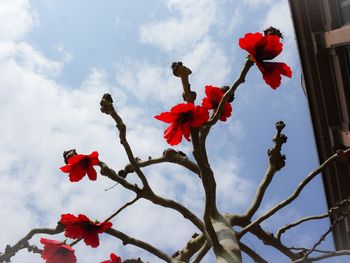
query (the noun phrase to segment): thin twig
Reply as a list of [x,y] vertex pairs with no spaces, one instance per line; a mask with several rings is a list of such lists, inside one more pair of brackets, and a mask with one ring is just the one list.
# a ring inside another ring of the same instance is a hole
[[196,97],[196,92],[192,91],[191,90],[189,80],[189,75],[192,73],[190,69],[185,66],[184,66],[182,62],[173,62],[171,66],[174,76],[181,78],[181,80],[183,88],[183,92],[182,96],[185,101],[188,102],[192,103],[195,101]]
[[281,239],[281,235],[286,231],[298,225],[311,220],[323,219],[329,217],[329,213],[325,213],[325,214],[314,216],[310,216],[300,219],[299,220],[285,226],[281,228],[277,231],[276,237],[279,239]]
[[268,166],[266,170],[265,175],[258,188],[256,192],[255,198],[251,205],[247,210],[243,216],[244,218],[251,219],[256,212],[260,206],[263,199],[265,193],[272,180],[275,173],[281,169],[285,164],[285,157],[281,154],[281,150],[282,144],[286,143],[287,137],[280,132],[284,129],[285,125],[282,121],[276,122],[276,128],[277,132],[273,140],[275,144],[273,148],[269,149],[268,153],[269,159]]
[[197,263],[201,262],[201,261],[206,254],[207,254],[211,247],[209,243],[208,244],[207,240],[201,248],[196,256],[196,258],[191,262],[193,263]]
[[[326,168],[333,162],[339,158],[339,153],[336,153],[330,157],[317,168],[308,175],[297,187],[293,194],[289,196],[289,197],[278,204],[267,212],[251,223],[244,228],[244,229],[237,235],[242,236],[249,231],[249,229],[259,224],[263,221],[275,214],[278,211],[289,204],[297,198],[305,186],[321,172]],[[342,154],[348,154],[350,151],[350,149],[345,150]]]
[[206,237],[204,233],[200,234],[195,233],[192,237],[187,243],[185,247],[178,251],[174,253],[173,257],[178,260],[180,261],[189,262],[190,258],[199,251],[206,241]]
[[230,96],[235,92],[239,85],[245,82],[245,78],[249,70],[254,64],[254,62],[249,59],[247,59],[244,66],[241,71],[239,76],[230,88],[224,95],[215,113],[207,123],[205,123],[205,126],[213,126],[219,119],[222,113],[223,108],[225,104],[229,99]]
[[347,213],[337,218],[329,227],[327,231],[323,233],[319,239],[309,251],[307,251],[301,259],[295,261],[295,263],[302,262],[303,262],[308,259],[308,257],[311,253],[315,252],[315,250],[317,247],[319,245],[324,241],[328,234],[330,234],[333,230],[336,225],[341,221],[344,220],[345,217],[349,215],[350,211],[347,212]]
[[114,213],[108,217],[108,218],[103,221],[103,222],[107,222],[109,221],[116,216],[122,211],[129,206],[133,204],[138,200],[141,198],[137,195],[133,200],[127,203],[121,207]]
[[[139,200],[140,197],[137,195],[133,200],[125,204],[121,207],[114,213],[104,220],[103,222],[107,222],[109,221],[117,215],[126,208],[134,203],[138,200]],[[83,238],[80,238],[75,240],[70,244],[71,247],[80,242]]]
[[[163,152],[163,156],[162,157],[154,158],[149,157],[149,159],[148,160],[140,161],[142,160],[137,160],[137,164],[140,168],[150,166],[156,164],[168,162],[177,164],[182,166],[186,168],[196,174],[199,175],[199,170],[197,164],[193,162],[183,153],[170,148],[168,148]],[[134,172],[131,165],[127,164],[124,170],[123,170],[125,174]]]
[[[330,253],[318,256],[308,258],[308,259],[310,262],[323,260],[323,259],[339,256],[343,256],[347,255],[350,256],[350,250],[338,250],[340,251],[335,251]],[[295,262],[297,262],[296,260]]]
[[122,119],[115,110],[113,104],[113,100],[110,94],[104,94],[102,98],[100,103],[101,107],[101,111],[106,114],[111,116],[114,120],[119,131],[119,136],[120,142],[124,148],[130,163],[132,165],[133,169],[136,173],[142,182],[144,187],[145,187],[149,186],[148,182],[145,176],[137,164],[136,159],[128,142],[126,136],[126,126],[123,121]]
[[33,229],[24,237],[18,241],[15,245],[11,246],[7,246],[4,253],[0,255],[0,263],[6,262],[10,262],[11,257],[12,257],[20,250],[27,247],[26,246],[27,243],[34,235],[39,234],[47,234],[52,235],[57,234],[63,232],[64,229],[59,223],[56,228],[39,228]]
[[110,168],[104,163],[100,161],[101,173],[102,174],[115,181],[120,183],[124,187],[132,191],[140,197],[148,200],[155,204],[165,207],[173,209],[179,212],[181,215],[189,220],[203,232],[205,232],[203,222],[187,208],[173,200],[169,199],[163,198],[155,194],[149,186],[141,189],[136,185],[131,184],[126,180],[117,174],[114,170]]
[[[310,250],[310,248],[300,247],[289,247],[290,250],[300,251],[302,252],[306,252]],[[325,253],[325,254],[329,253],[333,253],[334,251],[325,250],[315,249],[314,248],[314,252]]]
[[271,233],[266,232],[260,225],[256,225],[248,231],[259,239],[266,245],[272,246],[288,257],[292,260],[295,260],[299,257],[294,253],[279,240]]
[[172,258],[167,255],[166,254],[155,247],[146,242],[133,238],[128,235],[124,234],[124,233],[113,228],[112,228],[108,230],[107,229],[106,233],[115,237],[119,239],[123,242],[123,245],[131,244],[138,247],[143,249],[163,260],[167,262],[171,262]]
[[239,245],[242,251],[248,255],[248,256],[254,260],[254,262],[261,263],[268,263],[268,261],[267,261],[263,258],[256,252],[248,246],[241,242],[239,242]]

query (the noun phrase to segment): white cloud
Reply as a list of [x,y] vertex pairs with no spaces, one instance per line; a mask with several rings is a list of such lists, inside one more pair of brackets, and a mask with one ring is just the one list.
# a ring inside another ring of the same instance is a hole
[[221,1],[201,0],[187,0],[183,1],[175,0],[169,0],[166,2],[170,12],[178,11],[180,16],[172,16],[166,20],[143,25],[140,28],[140,37],[143,42],[155,45],[166,51],[185,51],[190,49],[208,33],[210,29],[216,22],[216,18],[218,15],[218,6]]
[[134,61],[123,62],[116,65],[116,80],[122,87],[129,91],[141,101],[145,102],[150,101],[154,101],[166,103],[176,100],[176,98],[181,98],[182,91],[181,90],[181,81],[173,75],[170,67],[163,67],[151,64],[147,62]]
[[244,0],[244,3],[250,6],[257,8],[261,6],[262,5],[264,5],[274,3],[272,2],[277,0]]
[[207,37],[202,41],[195,46],[192,51],[187,53],[182,59],[183,63],[187,66],[192,70],[191,81],[194,90],[203,95],[205,85],[223,86],[227,77],[230,72],[230,58],[228,58],[224,52],[222,47],[217,43]]
[[38,21],[36,15],[30,11],[30,4],[28,0],[0,0],[0,15],[1,19],[0,30],[0,41],[7,40],[11,40],[9,41],[20,39],[25,33],[29,32],[32,28]]

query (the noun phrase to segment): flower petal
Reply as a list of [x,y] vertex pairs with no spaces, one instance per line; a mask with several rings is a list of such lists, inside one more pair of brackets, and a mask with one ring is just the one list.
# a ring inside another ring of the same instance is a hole
[[261,33],[257,32],[258,33],[246,33],[244,37],[239,39],[239,46],[243,49],[247,51],[250,55],[255,56],[256,52],[256,46],[259,41],[263,38],[263,35]]
[[80,166],[78,165],[74,165],[76,166],[72,166],[71,169],[69,176],[70,181],[73,182],[77,182],[81,180],[85,175],[86,174],[86,170]]
[[167,123],[171,123],[175,121],[176,121],[177,117],[177,116],[169,112],[164,112],[159,115],[156,115],[155,118],[159,120]]
[[192,118],[190,122],[190,126],[193,127],[198,127],[202,126],[205,122],[207,122],[209,118],[209,114],[208,109],[205,108],[200,106],[196,106],[192,116]]
[[180,143],[182,139],[182,132],[180,126],[176,123],[171,123],[168,128],[164,131],[164,137],[170,145],[176,145]]
[[280,37],[276,35],[266,35],[268,36],[263,36],[263,38],[258,42],[256,46],[257,52],[255,56],[257,60],[269,60],[274,58],[279,55],[282,51],[283,45],[280,41]]
[[286,75],[284,76],[290,77],[292,76],[292,72],[290,68],[287,64],[278,62],[263,62],[258,64],[257,63],[258,67],[263,74],[263,78],[268,85],[273,89],[275,89],[280,86],[281,82],[281,75]]
[[90,180],[95,181],[97,179],[97,175],[96,171],[93,167],[92,165],[88,167],[86,171],[88,176]]

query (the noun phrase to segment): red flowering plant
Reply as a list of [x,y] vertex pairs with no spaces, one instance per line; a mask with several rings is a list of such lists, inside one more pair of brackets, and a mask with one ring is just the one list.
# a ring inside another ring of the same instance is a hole
[[77,262],[76,258],[74,254],[74,249],[70,246],[66,244],[59,241],[43,238],[41,238],[40,241],[44,246],[44,248],[42,252],[41,251],[41,256],[45,261],[46,259],[46,263],[75,263]]
[[[95,248],[99,246],[99,238],[102,233],[117,238],[125,245],[130,244],[147,251],[163,261],[174,263],[201,262],[202,259],[212,248],[216,263],[242,263],[242,253],[246,254],[255,262],[268,262],[259,253],[248,246],[243,237],[249,233],[279,251],[294,263],[308,262],[333,256],[338,253],[326,251],[320,256],[314,256],[319,242],[312,248],[295,251],[292,246],[287,246],[281,238],[283,233],[295,226],[310,219],[301,219],[295,223],[279,229],[275,235],[264,229],[262,222],[268,219],[284,207],[293,202],[304,188],[326,164],[324,163],[301,182],[293,194],[266,212],[260,213],[261,204],[266,192],[276,173],[285,166],[285,156],[281,154],[282,147],[288,139],[282,132],[285,125],[281,122],[276,122],[276,133],[273,139],[273,145],[268,151],[267,169],[265,175],[256,191],[256,196],[243,214],[223,211],[217,205],[216,179],[206,147],[206,139],[211,129],[219,120],[227,122],[232,113],[231,103],[238,87],[245,82],[245,78],[252,66],[256,64],[261,72],[266,83],[275,89],[281,84],[281,74],[291,78],[292,72],[287,64],[280,62],[268,62],[281,53],[283,46],[281,39],[282,35],[276,30],[270,28],[264,35],[260,33],[249,33],[239,40],[240,47],[248,51],[249,55],[236,81],[229,87],[225,86],[221,88],[209,85],[205,86],[205,97],[200,105],[195,105],[196,95],[189,83],[189,76],[192,72],[179,61],[172,64],[173,74],[181,79],[184,103],[177,104],[169,110],[154,117],[170,125],[164,130],[164,137],[169,145],[178,145],[184,138],[192,143],[192,157],[173,149],[166,149],[161,157],[142,160],[135,156],[126,136],[126,126],[115,108],[111,94],[104,94],[100,103],[102,112],[110,116],[114,121],[119,132],[119,139],[128,158],[128,163],[125,168],[116,172],[105,163],[99,160],[99,154],[95,151],[88,155],[78,154],[73,149],[64,153],[65,165],[60,168],[62,172],[68,173],[71,182],[77,182],[87,174],[90,180],[96,180],[97,176],[94,166],[99,166],[101,175],[112,180],[135,195],[134,199],[125,204],[101,223],[92,221],[85,215],[63,214],[55,229],[40,228],[31,231],[14,245],[7,247],[4,253],[0,254],[0,263],[7,262],[20,250],[25,248],[32,252],[41,253],[41,257],[48,263],[73,263],[77,261],[72,247],[82,239],[87,246]],[[169,253],[112,227],[111,219],[140,199],[145,199],[157,205],[174,210],[196,227],[197,231],[184,246],[175,253]],[[174,163],[194,173],[204,192],[203,213],[200,217],[184,205],[174,200],[157,195],[149,183],[143,168],[156,164],[168,162]],[[68,245],[64,242],[43,238],[39,241],[44,245],[43,251],[28,243],[34,234],[58,234],[63,232],[66,238],[76,239]],[[338,219],[350,214],[350,199],[345,199],[339,206],[332,208],[327,216],[339,215]],[[350,156],[350,150],[335,153],[327,162]],[[122,263],[121,258],[111,252],[110,259],[100,263]],[[127,176],[134,172],[137,182]],[[140,260],[130,259],[123,262],[143,262]],[[213,112],[209,118],[209,111]],[[350,255],[350,250],[345,252]]]
[[170,145],[176,145],[180,143],[183,135],[186,140],[190,141],[190,136],[191,128],[196,128],[202,126],[209,118],[209,114],[207,109],[200,106],[196,106],[192,103],[181,103],[171,108],[170,112],[164,112],[159,115],[155,116],[155,118],[162,121],[170,124],[164,132],[164,137]]
[[[207,85],[205,88],[205,93],[207,97],[204,98],[202,102],[202,106],[205,108],[214,110],[214,112],[216,111],[223,97],[225,92],[222,88],[215,87],[213,86]],[[221,121],[225,121],[231,116],[232,108],[232,107],[228,100],[224,105],[221,113],[220,118]]]
[[104,222],[100,223],[96,222],[92,222],[87,216],[80,214],[77,217],[71,214],[62,214],[59,222],[64,226],[65,230],[65,236],[69,238],[76,239],[82,238],[86,244],[91,246],[91,247],[95,248],[99,246],[99,239],[98,235],[104,232],[112,227],[112,222]]
[[[290,68],[287,64],[279,62],[266,62],[266,60],[270,60],[274,58],[279,55],[282,51],[283,45],[280,40],[282,35],[274,30],[267,30],[264,36],[261,32],[253,33],[247,33],[244,37],[239,39],[239,46],[245,50],[249,53],[249,57],[254,61],[261,72],[265,81],[271,88],[275,89],[280,86],[281,82],[281,74],[290,78],[292,77],[292,72]],[[273,31],[274,33],[270,33]]]
[[61,171],[65,173],[69,173],[69,180],[72,182],[77,182],[79,181],[87,174],[90,180],[94,181],[97,179],[97,175],[96,171],[93,166],[95,166],[99,164],[98,155],[99,155],[97,151],[95,151],[88,155],[72,153],[73,152],[75,152],[75,150],[70,150],[72,151],[65,152],[67,156],[68,155],[70,154],[70,156],[66,158],[65,157],[67,165],[60,167]]
[[113,253],[111,253],[110,256],[110,260],[108,260],[100,262],[101,263],[122,263],[121,258]]

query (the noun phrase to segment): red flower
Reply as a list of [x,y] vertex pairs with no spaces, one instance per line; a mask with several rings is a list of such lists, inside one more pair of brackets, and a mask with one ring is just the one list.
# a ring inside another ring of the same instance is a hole
[[176,145],[180,143],[182,139],[182,134],[186,140],[190,141],[190,133],[191,127],[199,127],[203,125],[209,118],[209,114],[207,109],[199,106],[196,106],[192,103],[181,103],[171,108],[170,112],[164,112],[159,115],[155,116],[155,118],[162,121],[170,124],[168,128],[164,132],[164,137],[170,145]]
[[122,263],[121,258],[113,253],[111,253],[110,256],[110,260],[104,261],[99,263]]
[[93,223],[89,218],[84,215],[80,214],[76,217],[71,214],[62,214],[61,217],[60,223],[65,226],[65,236],[74,239],[83,238],[86,245],[89,245],[94,248],[99,245],[99,241],[98,234],[102,233],[111,228],[112,224],[111,222]]
[[271,88],[276,89],[280,85],[281,81],[281,74],[290,78],[292,77],[292,72],[290,68],[287,64],[278,62],[266,62],[263,60],[270,60],[274,58],[280,54],[282,50],[283,45],[280,41],[280,37],[276,35],[267,35],[263,36],[261,33],[257,32],[258,33],[251,33],[245,34],[244,38],[239,38],[239,44],[241,48],[246,50],[257,65],[259,69],[263,74],[263,78],[267,84],[271,86]]
[[[221,100],[224,95],[224,93],[220,88],[207,85],[205,88],[205,93],[207,97],[203,99],[202,104],[203,107],[209,109],[213,109],[215,112],[218,107]],[[220,119],[222,121],[226,121],[228,117],[232,116],[231,115],[232,109],[230,102],[226,102],[224,105]]]
[[98,152],[94,151],[89,155],[78,154],[73,156],[68,159],[68,164],[64,166],[60,167],[61,171],[65,173],[69,173],[69,178],[71,182],[75,182],[79,181],[87,174],[90,180],[96,180],[97,176],[97,174],[93,166],[99,164],[98,156]]
[[44,248],[42,252],[41,251],[41,256],[45,261],[46,259],[46,263],[75,263],[77,262],[76,258],[74,254],[74,249],[68,245],[65,244],[59,241],[52,240],[44,238],[41,238],[40,241],[44,246]]

